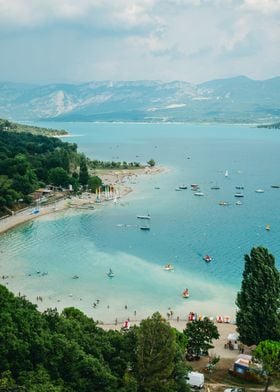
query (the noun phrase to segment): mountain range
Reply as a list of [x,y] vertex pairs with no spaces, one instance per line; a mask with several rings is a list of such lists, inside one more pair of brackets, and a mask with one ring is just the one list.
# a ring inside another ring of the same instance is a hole
[[261,123],[280,121],[280,77],[276,77],[266,80],[253,80],[243,76],[233,78],[213,80],[199,84],[193,84],[182,81],[165,82],[159,81],[98,81],[80,84],[58,84],[38,85],[6,82],[0,83],[0,117],[12,120],[20,120],[35,121],[39,120],[60,121],[127,121],[160,122],[228,122]]

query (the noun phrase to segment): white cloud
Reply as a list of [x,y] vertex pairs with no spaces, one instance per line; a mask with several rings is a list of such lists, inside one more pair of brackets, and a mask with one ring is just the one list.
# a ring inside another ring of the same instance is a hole
[[244,0],[244,4],[240,7],[245,10],[256,11],[265,14],[269,15],[270,14],[280,13],[280,1],[278,0]]
[[[13,81],[13,75],[22,80],[29,75],[29,80],[36,76],[40,81],[49,80],[84,81],[98,79],[180,79],[195,81],[236,74],[246,74],[250,76],[263,78],[275,75],[280,69],[279,49],[280,31],[278,20],[280,8],[280,0],[0,0],[0,49],[6,53],[6,61],[0,64],[0,75]],[[17,61],[19,57],[23,60],[19,66]]]

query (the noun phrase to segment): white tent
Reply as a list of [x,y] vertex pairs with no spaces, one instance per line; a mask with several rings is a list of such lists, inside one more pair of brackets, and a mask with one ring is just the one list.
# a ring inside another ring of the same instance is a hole
[[239,335],[236,333],[230,333],[227,338],[228,340],[229,341],[233,343],[239,339]]

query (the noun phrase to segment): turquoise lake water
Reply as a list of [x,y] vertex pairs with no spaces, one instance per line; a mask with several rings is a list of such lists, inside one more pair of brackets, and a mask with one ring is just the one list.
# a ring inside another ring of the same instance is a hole
[[[135,177],[130,185],[134,190],[116,205],[110,203],[94,211],[67,211],[46,216],[11,230],[0,237],[0,274],[14,276],[5,282],[15,292],[21,291],[35,304],[37,294],[44,298],[39,308],[56,307],[60,310],[65,306],[76,306],[95,319],[110,322],[128,317],[132,319],[145,317],[158,310],[165,314],[170,308],[183,319],[191,311],[212,316],[229,314],[233,319],[235,312],[235,300],[242,278],[244,256],[253,246],[264,245],[276,258],[276,263],[280,268],[280,217],[280,189],[272,189],[271,184],[280,184],[280,133],[276,130],[258,129],[252,126],[172,124],[141,124],[51,123],[51,127],[68,129],[75,136],[65,140],[78,143],[79,150],[94,159],[136,161],[144,163],[151,158],[169,170],[158,175]],[[146,232],[139,229],[136,215],[151,213],[151,230]],[[190,189],[179,192],[174,191],[180,185],[198,183],[205,197],[195,197]],[[235,188],[238,184],[244,186],[242,205],[235,205]],[[174,272],[164,271],[162,266],[171,262],[175,267]],[[214,258],[208,265],[201,259],[207,253]],[[183,299],[181,294],[186,286],[190,291],[190,298]],[[106,275],[110,267],[116,274],[111,280]],[[224,207],[217,203],[222,200],[230,201],[231,205]],[[211,190],[211,185],[220,185],[220,190]],[[96,298],[100,301],[96,308],[91,307]],[[46,276],[40,276],[35,271],[48,272]],[[265,224],[270,224],[271,230],[265,231]],[[260,187],[265,193],[255,193]],[[79,279],[73,280],[72,275],[79,275]],[[226,169],[230,176],[224,176]]]

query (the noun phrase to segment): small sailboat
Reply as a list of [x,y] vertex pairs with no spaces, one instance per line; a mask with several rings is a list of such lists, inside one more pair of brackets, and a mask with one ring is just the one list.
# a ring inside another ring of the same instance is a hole
[[150,223],[151,217],[149,213],[146,214],[148,215],[138,215],[137,217],[141,222],[141,224],[139,226],[141,230],[145,231],[149,231],[150,229]]
[[110,268],[108,274],[107,272],[107,276],[110,278],[113,278],[115,276],[111,268]]
[[226,201],[219,201],[219,203],[218,204],[222,206],[226,206],[230,205],[230,203]]
[[189,298],[189,291],[187,287],[183,292],[182,294],[183,298]]
[[210,189],[215,190],[219,190],[220,188],[217,184],[210,187],[212,188]]
[[266,224],[265,229],[268,231],[270,231],[270,225],[268,224]]
[[171,264],[167,264],[162,268],[166,271],[173,271],[174,269],[173,265]]
[[238,197],[241,198],[239,197],[244,197],[244,194],[240,192],[236,192],[234,195],[234,197]]
[[151,217],[149,213],[146,215],[138,215],[137,218],[140,219],[151,219]]
[[208,263],[212,261],[212,257],[207,254],[207,256],[206,254],[203,258],[204,261]]
[[227,169],[225,172],[225,177],[228,177],[229,175],[229,173]]

